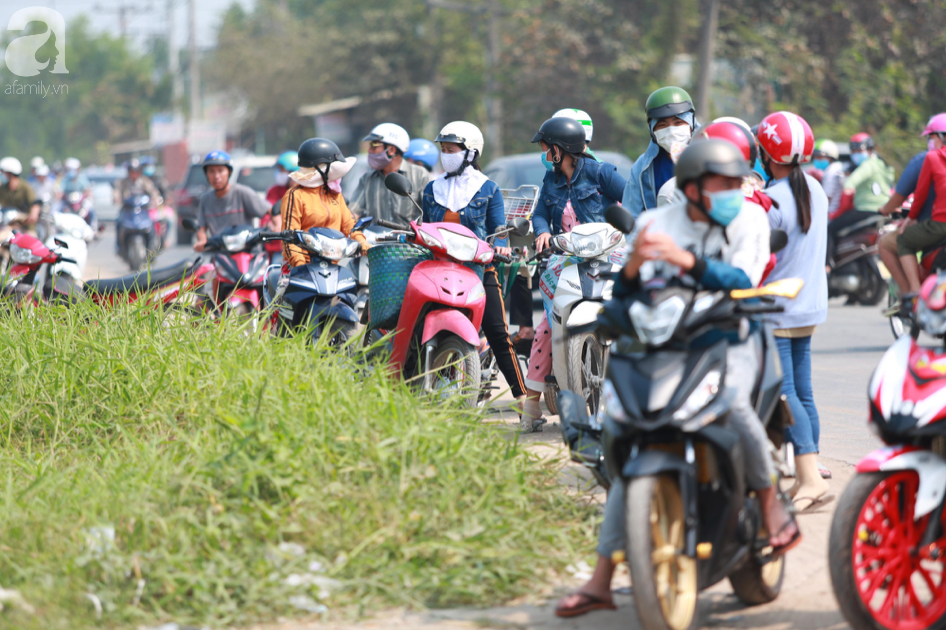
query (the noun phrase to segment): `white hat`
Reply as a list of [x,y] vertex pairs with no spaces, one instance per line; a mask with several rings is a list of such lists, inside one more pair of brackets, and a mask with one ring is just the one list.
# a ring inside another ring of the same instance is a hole
[[402,154],[408,152],[410,141],[409,133],[402,127],[393,123],[383,123],[374,127],[369,135],[362,139],[367,142],[378,141],[390,145],[395,146]]
[[471,123],[463,121],[455,121],[447,124],[436,138],[435,142],[449,142],[463,145],[469,150],[477,150],[481,155],[485,143],[483,135],[479,128]]
[[[289,178],[304,187],[309,188],[316,188],[322,186],[324,183],[321,172],[315,167],[300,167],[298,170],[289,174]],[[330,163],[328,177],[330,183],[338,180],[344,177],[353,167],[357,160],[355,157],[350,157],[342,161],[337,161]]]
[[593,130],[593,125],[591,117],[584,110],[569,108],[559,110],[559,111],[554,114],[553,118],[564,117],[575,119],[583,125],[587,143],[592,142]]
[[78,159],[73,157],[68,157],[64,162],[64,168],[68,170],[74,169],[77,170],[81,167],[81,163]]
[[41,156],[37,156],[31,159],[31,168],[36,169],[46,164],[44,160]]
[[19,176],[22,172],[22,166],[19,160],[14,157],[5,157],[0,160],[0,171]]
[[50,171],[49,167],[45,164],[42,164],[35,167],[35,174],[41,177],[48,176]]

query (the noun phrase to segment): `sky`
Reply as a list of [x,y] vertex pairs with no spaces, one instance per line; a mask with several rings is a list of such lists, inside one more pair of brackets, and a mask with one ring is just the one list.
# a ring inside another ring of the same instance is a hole
[[[166,10],[167,0],[0,0],[0,29],[5,29],[11,16],[19,9],[35,6],[42,6],[52,8],[60,12],[67,22],[78,15],[85,14],[89,16],[94,28],[119,35],[119,20],[116,9],[123,4],[129,6],[128,17],[128,34],[138,42],[142,42],[155,33],[164,33],[166,29]],[[215,45],[216,31],[223,13],[235,1],[249,9],[255,4],[255,0],[197,0],[198,47],[205,48]],[[174,8],[176,32],[175,36],[178,47],[187,46],[187,0],[174,0]]]

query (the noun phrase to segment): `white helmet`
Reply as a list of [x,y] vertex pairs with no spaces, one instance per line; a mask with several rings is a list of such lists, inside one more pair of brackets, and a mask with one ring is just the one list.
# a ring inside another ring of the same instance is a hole
[[362,139],[366,142],[379,141],[385,144],[394,146],[399,150],[401,154],[405,153],[409,150],[410,138],[408,132],[402,127],[393,123],[383,123],[374,127],[369,135]]
[[468,150],[476,150],[478,154],[481,154],[485,143],[483,135],[479,128],[471,123],[463,121],[454,121],[445,126],[435,140],[437,143],[448,142],[455,143],[463,146]]
[[43,177],[48,176],[50,172],[49,167],[45,164],[41,164],[35,168],[35,172],[36,176]]
[[36,169],[46,164],[44,160],[41,156],[37,156],[31,159],[31,168]]
[[0,160],[0,171],[19,176],[22,172],[22,166],[19,160],[14,157],[5,157]]
[[63,165],[65,169],[70,170],[77,170],[81,167],[81,163],[78,159],[73,157],[70,157],[65,160]]
[[553,118],[561,117],[565,117],[574,119],[581,123],[584,129],[587,144],[592,141],[593,131],[593,124],[590,116],[585,111],[578,109],[567,108],[560,110],[554,114]]

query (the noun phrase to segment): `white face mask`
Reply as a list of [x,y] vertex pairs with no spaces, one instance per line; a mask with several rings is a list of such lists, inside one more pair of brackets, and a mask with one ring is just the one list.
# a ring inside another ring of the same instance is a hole
[[283,186],[287,186],[289,179],[289,173],[284,171],[278,171],[278,169],[275,173],[275,179],[276,185]]
[[689,125],[675,125],[655,131],[654,134],[657,144],[667,152],[675,162],[689,142],[692,133]]
[[456,173],[460,168],[465,158],[466,152],[462,151],[457,153],[447,153],[441,152],[441,163],[446,173]]

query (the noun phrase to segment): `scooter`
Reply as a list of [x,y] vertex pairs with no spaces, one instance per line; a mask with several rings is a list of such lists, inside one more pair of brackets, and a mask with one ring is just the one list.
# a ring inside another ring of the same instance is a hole
[[[409,243],[428,252],[429,259],[417,263],[410,272],[396,316],[390,362],[391,370],[406,379],[418,378],[422,391],[446,397],[459,392],[466,406],[475,407],[480,397],[481,369],[478,348],[480,341],[479,333],[485,308],[486,293],[479,275],[464,263],[486,265],[494,260],[509,262],[511,258],[495,255],[488,243],[480,239],[469,229],[454,223],[424,223],[419,219],[410,223],[409,229],[378,238],[379,245],[369,250],[369,261],[379,259],[386,242]],[[391,288],[378,286],[378,272],[372,273],[369,328],[384,329],[378,298]],[[396,194],[412,199],[412,184],[403,174],[391,173],[385,177],[385,186]],[[399,227],[377,221],[381,227]]]
[[[263,291],[264,307],[273,308],[271,330],[274,334],[287,335],[311,328],[313,343],[325,335],[329,335],[329,346],[344,347],[356,336],[360,319],[356,311],[357,287],[355,278],[348,267],[340,263],[346,259],[357,259],[361,254],[361,244],[336,230],[325,228],[313,228],[307,231],[264,232],[261,237],[263,242],[284,242],[304,249],[310,256],[309,263],[289,269],[288,273],[283,274],[279,265],[269,265]],[[371,223],[372,218],[359,219],[352,231],[357,231]]]
[[540,276],[539,285],[552,336],[552,373],[547,377],[545,400],[552,414],[557,414],[557,393],[566,389],[580,394],[585,401],[591,416],[597,413],[609,344],[592,332],[566,336],[565,327],[590,323],[595,320],[603,302],[611,298],[613,287],[612,273],[620,269],[624,256],[624,235],[607,223],[590,223],[576,226],[573,231],[553,237],[547,252],[557,251],[561,255],[551,257],[547,268]]
[[119,213],[116,224],[117,252],[127,263],[133,272],[141,270],[160,250],[164,241],[163,222],[155,222],[149,209],[150,199],[148,195],[134,195],[125,200]]
[[833,258],[835,262],[828,275],[829,297],[848,296],[848,303],[858,303],[870,306],[877,305],[883,300],[887,287],[878,265],[878,243],[882,226],[889,220],[879,213],[874,217],[868,217],[838,231]]
[[926,302],[943,300],[942,284],[946,281],[946,273],[940,272],[924,281],[909,334],[899,337],[883,356],[869,383],[869,427],[887,445],[867,455],[856,466],[857,474],[842,495],[832,521],[828,545],[831,580],[842,613],[852,628],[882,630],[920,630],[946,628],[946,519],[943,512],[946,483],[946,347],[923,347],[916,343],[921,331],[942,340],[946,329],[943,312],[931,310]]
[[[595,322],[569,332],[592,331],[614,341],[603,388],[601,411],[597,416],[587,416],[585,400],[572,391],[562,392],[559,399],[564,437],[586,428],[599,432],[598,454],[601,473],[609,480],[622,478],[626,491],[627,553],[638,616],[645,630],[695,628],[698,593],[727,577],[738,597],[749,605],[770,602],[779,596],[785,569],[785,556],[773,554],[762,524],[762,511],[755,494],[746,487],[740,438],[727,422],[732,397],[725,386],[728,340],[722,339],[708,347],[693,348],[690,343],[710,330],[747,331],[746,319],[783,310],[772,302],[746,303],[748,299],[794,298],[801,289],[801,280],[789,279],[742,291],[709,291],[676,283],[651,288],[646,298],[609,301]],[[762,324],[763,363],[755,385],[754,406],[774,445],[780,443],[791,414],[781,394],[782,373],[771,325]],[[792,509],[788,495],[778,495],[787,510]],[[624,226],[634,223],[625,209]]]
[[61,262],[54,265],[51,269],[52,275],[66,274],[72,277],[75,281],[82,282],[88,255],[88,243],[95,239],[95,233],[88,223],[80,216],[75,214],[58,212],[50,212],[54,235],[47,238],[45,243],[48,248],[56,247],[60,243],[65,243],[71,259],[76,262]]
[[[262,231],[250,225],[240,225],[227,228],[220,233],[208,239],[204,247],[204,252],[214,254],[212,261],[214,272],[211,289],[211,298],[218,315],[228,311],[240,315],[249,315],[260,310],[263,300],[263,285],[268,263],[268,254],[260,248]],[[189,224],[191,220],[184,220]]]
[[70,213],[81,217],[92,229],[94,233],[98,231],[98,222],[94,212],[92,199],[85,194],[79,191],[74,191],[67,194],[61,201],[59,205],[59,212],[64,213]]

